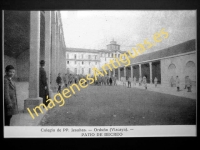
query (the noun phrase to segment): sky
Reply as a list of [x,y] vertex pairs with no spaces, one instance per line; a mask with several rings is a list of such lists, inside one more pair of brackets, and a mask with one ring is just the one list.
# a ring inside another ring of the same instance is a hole
[[74,11],[71,10],[67,11],[61,11],[61,15],[63,26],[64,35],[66,47],[76,48],[95,49],[99,50],[102,49],[107,49],[106,45],[110,43],[113,39],[121,46],[120,48],[123,52],[128,50],[147,39],[152,42],[153,36],[156,32],[159,32],[163,27],[169,34],[168,38],[164,39],[146,52],[151,52],[163,49],[192,39],[196,39],[196,10],[181,10],[177,11],[173,10],[162,11],[160,10],[156,11],[148,10],[150,11],[144,10],[137,11],[135,10],[78,10]]

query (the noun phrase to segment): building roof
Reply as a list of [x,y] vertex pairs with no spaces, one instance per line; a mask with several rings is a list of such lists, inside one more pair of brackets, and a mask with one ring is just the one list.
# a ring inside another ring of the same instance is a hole
[[86,52],[91,53],[98,53],[99,51],[94,49],[90,49],[76,48],[66,48],[66,51],[73,52],[83,52],[88,53]]
[[138,56],[134,58],[131,58],[131,64],[132,64],[144,61],[156,59],[162,59],[162,58],[171,56],[180,54],[194,51],[196,50],[195,45],[195,39],[193,39],[188,41],[187,41],[171,47],[160,50],[154,52],[141,55]]
[[78,52],[91,53],[100,53],[101,52],[108,53],[117,52],[115,51],[122,53],[123,51],[118,50],[112,51],[105,49],[98,50],[94,49],[90,49],[76,48],[66,48],[66,51],[71,52]]
[[[147,53],[142,55],[140,55],[134,58],[130,58],[131,64],[135,64],[146,61],[151,60],[157,59],[161,59],[163,58],[172,56],[185,53],[196,51],[195,42],[197,41],[194,39],[187,41],[171,47],[156,51],[151,53]],[[117,66],[119,65],[115,62],[114,64]],[[121,65],[121,67],[123,67],[122,63],[120,63]],[[111,64],[110,66],[113,68]],[[106,68],[108,69],[107,66]]]

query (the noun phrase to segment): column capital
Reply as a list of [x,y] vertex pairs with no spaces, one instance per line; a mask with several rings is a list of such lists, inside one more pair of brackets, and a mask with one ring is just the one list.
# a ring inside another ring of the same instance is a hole
[[149,62],[149,64],[152,64],[152,62]]

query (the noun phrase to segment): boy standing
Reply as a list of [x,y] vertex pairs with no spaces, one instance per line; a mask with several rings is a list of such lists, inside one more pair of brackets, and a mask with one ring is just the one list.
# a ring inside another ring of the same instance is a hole
[[16,88],[15,84],[12,80],[13,76],[14,78],[15,71],[14,67],[12,65],[8,65],[5,70],[6,75],[4,77],[4,102],[5,118],[5,126],[10,126],[10,121],[12,117],[12,115],[14,115],[18,113],[18,106],[17,101]]

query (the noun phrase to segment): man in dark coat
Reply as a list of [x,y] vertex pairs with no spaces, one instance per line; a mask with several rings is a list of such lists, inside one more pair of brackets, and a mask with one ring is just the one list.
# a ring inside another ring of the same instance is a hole
[[110,75],[109,80],[110,86],[112,86],[112,77]]
[[39,97],[42,97],[43,98],[43,102],[47,107],[48,103],[48,102],[45,101],[48,99],[50,99],[48,85],[47,86],[47,81],[46,72],[44,68],[45,64],[45,61],[43,60],[41,60],[40,63],[39,79]]
[[58,91],[56,92],[61,93],[61,89],[62,79],[60,76],[60,73],[59,73],[57,78],[56,81],[58,85]]
[[14,115],[18,113],[18,106],[17,101],[16,88],[15,84],[12,80],[13,76],[14,78],[15,71],[14,67],[12,65],[8,65],[5,70],[6,74],[4,77],[4,102],[5,118],[5,126],[10,126],[10,121],[12,117],[12,115]]

